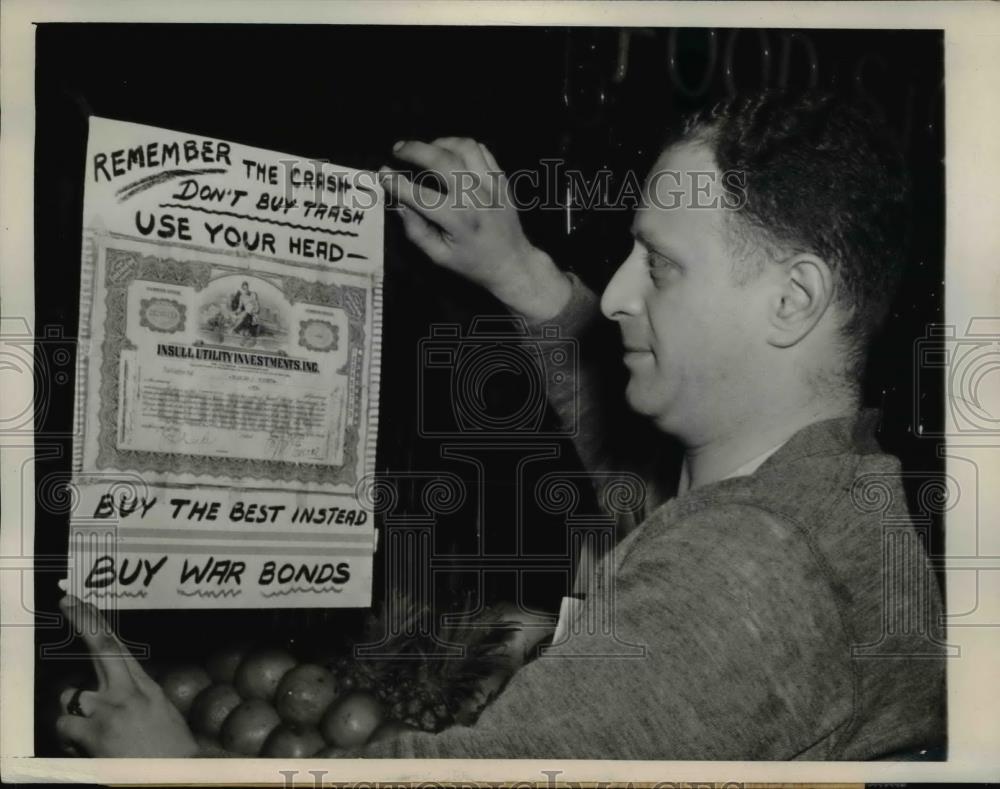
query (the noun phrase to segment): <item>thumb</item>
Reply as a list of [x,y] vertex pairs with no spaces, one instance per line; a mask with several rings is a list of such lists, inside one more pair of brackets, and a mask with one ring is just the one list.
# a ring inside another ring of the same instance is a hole
[[68,741],[81,746],[91,754],[94,755],[98,748],[99,741],[97,729],[97,725],[93,719],[74,715],[63,715],[56,720],[56,730],[60,737]]

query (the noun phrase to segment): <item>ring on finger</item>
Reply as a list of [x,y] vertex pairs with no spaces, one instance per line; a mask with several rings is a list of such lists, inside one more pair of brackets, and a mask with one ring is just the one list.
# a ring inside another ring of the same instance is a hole
[[84,689],[78,687],[74,692],[67,704],[67,712],[72,715],[83,717],[86,717],[79,700]]

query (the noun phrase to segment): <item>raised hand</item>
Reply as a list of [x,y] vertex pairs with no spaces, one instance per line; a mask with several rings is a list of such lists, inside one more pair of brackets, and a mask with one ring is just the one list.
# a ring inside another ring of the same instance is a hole
[[424,251],[431,260],[485,288],[512,310],[532,320],[543,320],[555,316],[570,298],[571,284],[546,253],[532,245],[524,234],[508,180],[487,148],[469,138],[443,137],[428,143],[413,141],[397,143],[393,150],[396,157],[434,175],[445,187],[445,192],[413,181],[400,172],[387,168],[380,170],[383,186],[398,200],[400,215],[408,238]]
[[60,603],[61,609],[90,650],[98,681],[97,691],[68,688],[59,699],[66,714],[57,718],[56,727],[61,737],[79,746],[93,757],[187,757],[197,755],[197,745],[183,717],[120,641],[105,619],[95,607],[67,595]]

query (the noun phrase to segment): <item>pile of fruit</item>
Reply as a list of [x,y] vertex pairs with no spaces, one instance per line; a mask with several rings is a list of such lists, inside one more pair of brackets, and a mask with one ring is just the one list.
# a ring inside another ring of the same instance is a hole
[[237,647],[213,654],[204,667],[193,665],[176,666],[166,671],[159,680],[166,696],[186,717],[205,754],[229,752],[246,756],[299,758],[325,755],[326,749],[348,748],[367,743],[378,730],[385,728],[386,735],[399,729],[399,723],[387,723],[385,705],[369,690],[352,688],[327,667],[313,663],[298,663],[289,652],[278,648],[263,648],[245,652]]
[[[363,659],[353,648],[320,660],[300,663],[287,649],[232,647],[212,654],[203,665],[173,665],[157,677],[167,697],[185,715],[205,754],[298,758],[332,756],[340,749],[351,748],[413,730],[436,732],[455,724],[471,724],[524,660],[528,643],[539,640],[536,634],[545,632],[545,621],[534,621],[528,633],[517,615],[494,608],[474,626],[454,627],[437,635],[401,635],[380,646],[378,659]],[[379,643],[378,632],[385,633],[384,615],[371,618],[369,629],[358,640],[363,643]],[[396,632],[415,632],[408,626],[421,611],[411,606]],[[455,643],[464,647],[456,656]]]

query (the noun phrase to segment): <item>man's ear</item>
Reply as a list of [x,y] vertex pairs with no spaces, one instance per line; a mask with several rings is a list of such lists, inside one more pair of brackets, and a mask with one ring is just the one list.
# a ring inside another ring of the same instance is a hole
[[823,259],[809,253],[799,253],[781,263],[778,287],[770,305],[770,330],[767,338],[769,343],[776,347],[789,347],[797,343],[809,334],[822,317],[833,298],[833,277],[830,268]]

